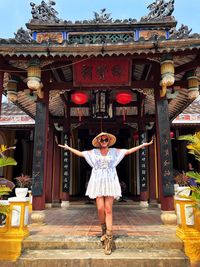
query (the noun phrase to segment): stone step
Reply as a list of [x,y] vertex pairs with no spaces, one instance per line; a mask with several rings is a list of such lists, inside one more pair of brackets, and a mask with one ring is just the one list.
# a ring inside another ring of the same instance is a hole
[[182,251],[173,249],[169,250],[147,249],[149,250],[137,249],[119,249],[115,250],[112,254],[108,256],[104,254],[103,250],[95,249],[82,250],[76,249],[77,250],[63,249],[56,250],[54,249],[48,249],[44,250],[27,250],[23,252],[19,260],[15,263],[15,267],[80,267],[136,267],[179,267],[189,267],[189,261]]
[[[39,250],[50,249],[100,249],[102,248],[99,237],[89,236],[61,236],[59,235],[53,236],[32,235],[28,237],[23,241],[23,249],[30,249],[34,250],[35,249]],[[178,249],[183,250],[183,242],[174,235],[169,235],[165,236],[117,236],[114,237],[114,247],[122,249],[146,249],[150,248],[161,249]]]

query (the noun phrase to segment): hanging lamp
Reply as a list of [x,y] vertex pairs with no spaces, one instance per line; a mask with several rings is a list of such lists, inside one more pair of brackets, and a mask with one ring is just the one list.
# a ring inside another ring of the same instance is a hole
[[161,97],[164,97],[166,95],[167,87],[167,86],[171,86],[173,85],[175,80],[174,75],[174,65],[172,56],[167,54],[168,55],[164,55],[161,59],[161,75],[162,77],[160,85],[162,86],[162,90],[160,94]]
[[17,99],[17,81],[15,80],[9,80],[6,87],[7,96],[8,100],[13,101],[11,102],[15,102]]
[[88,102],[88,97],[87,93],[81,91],[77,91],[73,93],[72,93],[71,97],[71,101],[76,104],[79,105],[83,105]]
[[124,91],[122,92],[118,92],[115,97],[116,97],[116,101],[117,103],[125,105],[130,103],[133,99],[133,94],[130,92]]
[[41,78],[41,72],[40,61],[37,59],[31,59],[29,63],[28,69],[27,72],[27,84],[28,88],[35,91],[39,91],[42,87]]

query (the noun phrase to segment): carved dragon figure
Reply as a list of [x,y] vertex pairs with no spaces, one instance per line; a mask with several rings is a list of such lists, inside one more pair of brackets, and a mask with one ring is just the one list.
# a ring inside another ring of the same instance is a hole
[[32,8],[32,11],[31,11],[33,19],[38,20],[44,21],[50,23],[59,23],[60,21],[60,19],[55,15],[58,15],[58,12],[52,7],[56,4],[54,1],[50,0],[49,1],[47,4],[45,1],[41,1],[41,4],[39,5],[34,4],[36,3],[31,2],[30,4]]
[[171,16],[174,10],[174,1],[176,0],[171,0],[167,2],[166,2],[163,0],[157,0],[151,4],[147,7],[150,11],[150,13],[146,16],[142,17],[141,20],[146,21],[156,20],[161,19],[164,17]]

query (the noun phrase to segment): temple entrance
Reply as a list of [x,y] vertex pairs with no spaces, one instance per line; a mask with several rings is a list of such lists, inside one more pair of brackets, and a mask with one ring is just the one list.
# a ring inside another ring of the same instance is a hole
[[[123,197],[128,198],[137,197],[138,188],[137,187],[137,181],[139,177],[137,176],[138,170],[137,172],[138,165],[137,158],[137,154],[135,155],[126,156],[120,163],[117,167],[117,171],[119,179],[122,189]],[[85,196],[86,187],[90,177],[91,172],[91,168],[85,160],[85,159],[74,156],[72,161],[73,163],[72,171],[71,190],[70,195],[78,198]],[[116,148],[125,148],[127,149],[133,146],[133,141],[132,129],[124,129],[123,128],[114,130],[114,133],[117,139],[117,143],[113,146]],[[90,129],[82,129],[78,130],[77,137],[77,146],[81,151],[93,149],[92,144],[92,140],[95,136]]]

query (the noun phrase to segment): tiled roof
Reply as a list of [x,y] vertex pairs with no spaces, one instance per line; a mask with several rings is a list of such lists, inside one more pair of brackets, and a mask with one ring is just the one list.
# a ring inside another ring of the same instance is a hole
[[172,122],[173,125],[178,124],[199,124],[200,122],[200,96],[195,100],[180,114],[175,118]]
[[4,126],[8,127],[9,126],[15,126],[19,127],[30,126],[35,124],[35,121],[29,116],[19,108],[15,105],[11,103],[2,103],[1,110],[0,123],[0,127]]

